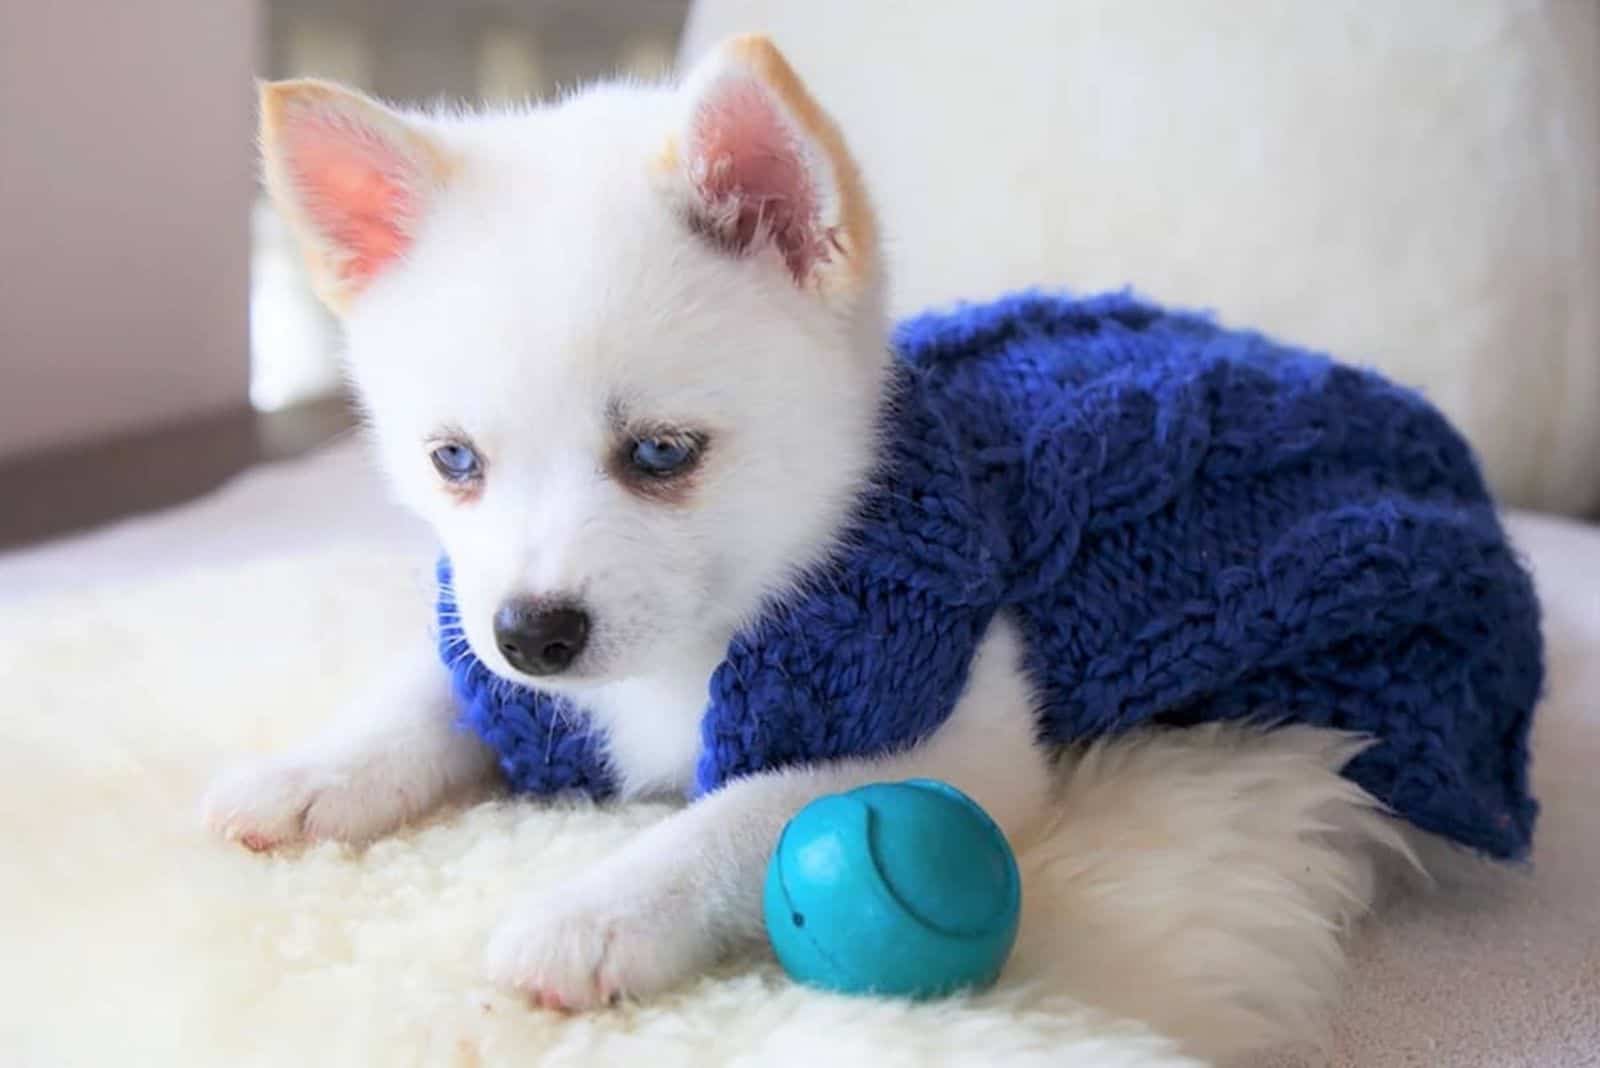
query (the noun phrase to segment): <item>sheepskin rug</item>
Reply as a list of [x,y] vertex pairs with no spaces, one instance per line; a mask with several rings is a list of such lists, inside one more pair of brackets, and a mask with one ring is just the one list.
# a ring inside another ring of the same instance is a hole
[[[824,995],[791,986],[766,957],[743,958],[655,1002],[571,1018],[536,1010],[486,981],[480,964],[488,931],[512,895],[564,879],[667,811],[659,806],[616,810],[495,800],[452,812],[360,851],[328,843],[283,856],[256,856],[204,834],[195,809],[206,780],[227,762],[292,744],[335,713],[344,698],[427,628],[427,561],[387,552],[326,551],[186,575],[144,588],[110,588],[7,606],[0,624],[0,837],[6,853],[0,872],[0,1062],[10,1065],[715,1064],[966,1064],[1185,1065],[1316,1034],[1342,978],[1341,933],[1370,896],[1369,868],[1330,845],[1330,834],[1388,833],[1332,769],[1350,754],[1348,743],[1312,732],[1228,733],[1209,744],[1133,740],[1091,751],[1064,773],[1057,825],[1023,852],[1026,910],[1018,949],[996,990],[922,1006]],[[1217,790],[1219,740],[1229,748],[1233,789]]]

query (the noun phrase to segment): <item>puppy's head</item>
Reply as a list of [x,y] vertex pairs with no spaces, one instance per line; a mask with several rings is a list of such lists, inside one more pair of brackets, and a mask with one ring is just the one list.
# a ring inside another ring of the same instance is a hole
[[718,643],[831,546],[873,461],[875,424],[888,360],[878,247],[870,208],[840,136],[769,42],[741,37],[722,46],[678,87],[599,86],[549,108],[472,116],[404,115],[324,82],[288,82],[262,88],[262,137],[267,180],[276,204],[297,234],[319,295],[345,322],[350,372],[369,412],[385,465],[404,500],[432,522],[453,562],[462,629],[477,656],[502,675],[569,691],[649,672]]

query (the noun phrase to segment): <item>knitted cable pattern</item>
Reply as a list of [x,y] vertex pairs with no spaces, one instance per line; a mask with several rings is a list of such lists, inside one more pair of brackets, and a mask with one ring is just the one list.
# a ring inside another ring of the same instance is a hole
[[[792,763],[883,753],[916,744],[950,715],[989,622],[1002,609],[1018,622],[1038,697],[1041,738],[1062,745],[1150,723],[1185,725],[1223,719],[1302,722],[1371,734],[1377,741],[1345,769],[1348,776],[1412,823],[1502,859],[1526,855],[1537,810],[1528,788],[1528,732],[1542,680],[1542,649],[1533,587],[1506,541],[1469,447],[1421,397],[1362,370],[1122,294],[1076,299],[1026,292],[991,303],[923,315],[900,325],[881,470],[832,560],[735,638],[710,681],[696,791],[710,791],[735,776]],[[535,793],[610,790],[602,742],[564,701],[494,678],[459,642],[441,639],[467,724],[494,747],[513,786]],[[447,561],[440,563],[442,637],[454,611]]]

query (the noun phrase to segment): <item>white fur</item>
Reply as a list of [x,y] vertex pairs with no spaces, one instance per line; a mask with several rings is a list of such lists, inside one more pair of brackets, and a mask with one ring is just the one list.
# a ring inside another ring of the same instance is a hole
[[[1069,761],[1053,824],[1025,860],[1024,874],[1064,895],[1078,913],[1069,927],[1040,923],[1041,936],[1023,943],[1014,965],[1018,979],[1059,976],[1070,988],[1085,990],[1096,1005],[1143,1020],[1207,1057],[1220,1057],[1285,1042],[1318,1042],[1345,975],[1344,935],[1375,899],[1380,871],[1392,866],[1410,872],[1412,855],[1399,830],[1358,786],[1333,773],[1364,746],[1347,736],[1299,725],[1265,733],[1229,725],[1211,725],[1184,731],[1155,732],[1098,744]],[[1050,896],[1047,907],[1060,908],[1063,897]]]
[[[433,524],[454,562],[462,638],[493,671],[518,679],[493,642],[491,618],[503,599],[527,594],[580,599],[594,619],[590,647],[568,672],[538,684],[571,695],[597,719],[624,796],[679,795],[691,784],[707,680],[734,630],[828,550],[870,472],[887,352],[885,319],[876,271],[842,296],[799,284],[774,250],[738,258],[691,233],[681,214],[693,185],[648,163],[692,108],[684,95],[729,82],[703,73],[685,91],[620,85],[591,90],[556,108],[479,117],[413,119],[460,166],[424,214],[414,247],[358,297],[346,316],[351,371],[369,408],[383,460],[402,497]],[[1078,762],[1065,787],[1073,850],[1055,863],[1130,874],[1142,893],[1101,901],[1087,884],[1078,905],[1104,920],[1074,952],[1095,964],[1084,995],[1187,1036],[1200,1051],[1306,1028],[1338,979],[1337,924],[1369,898],[1362,851],[1375,837],[1361,792],[1324,772],[1349,754],[1345,742],[1301,730],[1267,738],[1214,729],[1100,747]],[[811,798],[874,780],[926,775],[949,780],[984,804],[1015,842],[1025,844],[1051,805],[1050,755],[1034,740],[1034,710],[1013,625],[1002,617],[984,638],[969,684],[950,720],[918,749],[887,759],[848,761],[743,778],[653,827],[589,871],[516,905],[489,944],[491,974],[554,1007],[579,1008],[666,990],[760,937],[761,872],[781,824]],[[426,652],[383,677],[354,723],[287,756],[223,777],[205,800],[211,824],[257,849],[305,838],[367,839],[423,814],[452,793],[487,779],[490,762],[478,742],[455,730],[442,672]],[[686,504],[643,499],[607,473],[618,406],[645,420],[704,429],[711,443]],[[440,433],[468,434],[486,459],[481,497],[464,503],[442,484],[427,455]],[[1230,952],[1244,953],[1273,987],[1218,988],[1207,980]],[[1364,833],[1343,838],[1332,830],[1344,818],[1363,823]]]

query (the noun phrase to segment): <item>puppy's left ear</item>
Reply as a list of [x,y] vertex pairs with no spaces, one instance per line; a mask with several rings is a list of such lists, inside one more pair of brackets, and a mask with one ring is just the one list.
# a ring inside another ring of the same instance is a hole
[[684,109],[681,128],[668,143],[659,161],[691,229],[727,254],[782,263],[797,284],[832,297],[850,297],[874,283],[879,270],[876,225],[858,170],[835,124],[816,103],[779,51],[766,37],[750,35],[724,41],[690,73],[682,90]]

